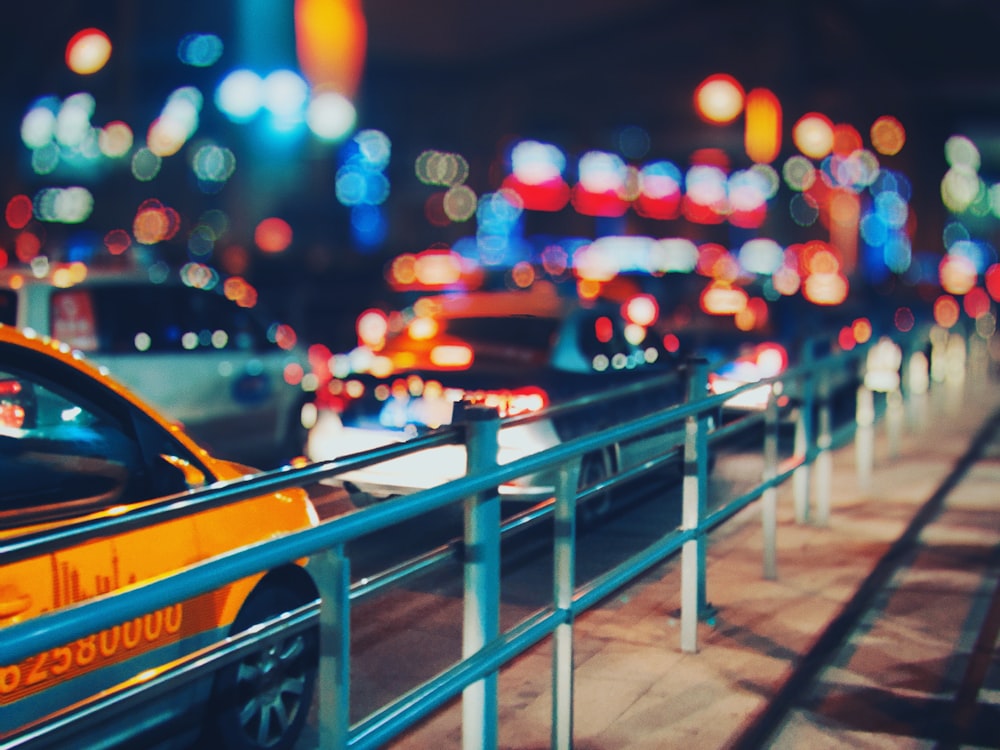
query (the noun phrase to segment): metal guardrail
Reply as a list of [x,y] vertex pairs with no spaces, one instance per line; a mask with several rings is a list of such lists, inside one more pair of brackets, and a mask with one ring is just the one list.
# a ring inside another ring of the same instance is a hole
[[[168,579],[133,586],[5,628],[0,643],[0,664],[10,664],[177,601],[208,592],[222,585],[308,556],[321,600],[183,659],[149,683],[133,682],[0,739],[0,748],[53,745],[110,713],[161,694],[171,686],[210,673],[242,656],[281,629],[319,626],[322,645],[319,672],[321,744],[325,748],[373,748],[385,743],[461,693],[465,747],[496,748],[498,668],[543,639],[554,639],[552,745],[570,748],[572,732],[572,625],[574,618],[679,550],[682,560],[681,649],[696,652],[697,621],[711,614],[705,595],[705,544],[707,533],[756,500],[763,500],[764,576],[775,577],[776,487],[793,478],[797,519],[804,522],[811,512],[810,469],[817,471],[816,521],[829,518],[830,450],[854,437],[859,445],[859,476],[870,470],[871,451],[864,455],[876,418],[863,374],[871,345],[835,356],[808,359],[780,376],[747,385],[723,395],[707,396],[707,362],[689,362],[688,402],[580,437],[502,466],[496,464],[497,431],[516,420],[500,421],[492,411],[472,407],[464,424],[404,443],[335,461],[282,469],[160,500],[137,514],[98,523],[78,524],[58,533],[22,536],[0,545],[0,560],[33,557],[103,535],[125,531],[292,486],[301,486],[420,449],[465,440],[469,465],[466,477],[184,568]],[[442,548],[352,588],[345,544],[362,536],[456,503],[465,504],[465,620],[462,661],[353,725],[349,724],[349,613],[352,602],[453,554]],[[582,493],[576,484],[579,461],[587,453],[657,430],[675,428],[683,424],[683,505],[681,526],[583,587],[574,580],[577,505],[588,496],[657,466],[657,460],[621,473]],[[548,515],[554,516],[554,586],[552,603],[507,631],[499,631],[499,546],[501,534]],[[764,422],[763,477],[751,491],[707,512],[707,482],[710,444],[736,431]],[[777,431],[782,414],[773,395],[765,413],[709,431],[707,416],[740,392],[770,384],[772,392],[796,382],[801,399],[794,413],[796,436],[793,460],[778,466]],[[501,523],[496,488],[503,482],[554,467],[560,477],[554,498],[514,520]],[[937,366],[924,360],[924,376],[913,376],[907,368],[930,347],[933,361],[938,343],[926,332],[903,338],[902,390],[889,395],[887,416],[899,419],[899,393],[908,398],[922,395]],[[829,376],[844,371],[861,373],[856,422],[836,435],[830,422]]]

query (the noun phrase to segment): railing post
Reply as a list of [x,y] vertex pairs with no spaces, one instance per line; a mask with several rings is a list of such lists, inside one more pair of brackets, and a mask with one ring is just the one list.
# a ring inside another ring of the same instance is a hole
[[874,434],[875,412],[873,391],[863,383],[857,388],[856,405],[856,424],[855,451],[856,471],[859,485],[863,490],[870,487],[874,463]]
[[[566,612],[571,612],[575,585],[576,503],[580,462],[574,461],[559,467],[556,489],[554,515],[553,601],[556,609]],[[568,750],[572,747],[574,687],[573,672],[573,623],[571,615],[567,622],[557,625],[554,634],[552,699],[551,747],[557,750]]]
[[[764,490],[762,498],[762,520],[764,577],[769,580],[777,580],[776,555],[777,508],[777,487],[771,486]],[[777,476],[778,466],[778,445],[779,415],[778,400],[781,383],[775,383],[770,390],[766,409],[763,454],[764,463],[763,476],[764,482],[770,482]]]
[[801,364],[806,369],[802,383],[802,402],[799,407],[795,426],[794,447],[794,457],[802,462],[793,475],[793,485],[795,517],[797,523],[804,524],[809,520],[811,467],[809,457],[813,436],[813,415],[815,383],[812,368],[814,357],[812,338],[804,342],[802,349]]
[[961,408],[965,393],[967,357],[967,341],[964,335],[956,331],[951,331],[948,335],[945,352],[947,362],[945,378],[946,408],[949,415],[955,414]]
[[[464,513],[464,601],[463,658],[469,658],[499,636],[500,520],[500,504],[498,492],[492,491],[466,498]],[[463,692],[463,749],[468,750],[496,750],[498,738],[498,680],[495,672],[465,688]],[[499,420],[496,408],[465,404],[462,415],[466,425],[467,466],[469,475],[480,474],[497,466]]]
[[930,380],[928,357],[922,349],[915,349],[904,364],[903,373],[903,392],[906,402],[909,428],[914,431],[924,430],[928,420],[928,392]]
[[[693,653],[697,652],[697,624],[699,619],[712,617],[712,610],[707,601],[706,588],[706,549],[704,532],[699,528],[707,507],[707,440],[705,414],[698,414],[687,417],[685,428],[682,525],[684,530],[696,530],[695,537],[684,543],[682,551],[681,632],[681,647],[684,652]],[[694,402],[707,396],[708,373],[707,362],[704,358],[693,357],[688,359],[688,402]]]
[[349,726],[350,624],[350,573],[349,560],[345,557],[342,544],[313,556],[310,560],[309,566],[317,585],[321,599],[319,625],[318,708],[319,750],[341,750],[347,747]]
[[817,442],[818,452],[816,458],[815,486],[817,490],[816,507],[816,524],[825,526],[829,523],[833,477],[832,436],[832,417],[830,375],[825,369],[820,375],[818,409]]

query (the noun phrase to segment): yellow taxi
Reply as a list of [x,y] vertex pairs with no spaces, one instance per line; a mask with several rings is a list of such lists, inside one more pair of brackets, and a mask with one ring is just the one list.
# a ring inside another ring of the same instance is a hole
[[[0,323],[0,542],[86,519],[126,515],[161,497],[255,472],[251,468],[211,457],[184,433],[71,348],[52,339],[29,336]],[[209,594],[181,601],[14,664],[0,665],[0,744],[23,726],[148,670],[161,667],[227,635],[316,599],[316,588],[305,565],[294,564],[222,586]],[[222,553],[317,524],[317,515],[305,491],[296,488],[269,494],[159,524],[70,546],[19,562],[0,561],[0,638],[3,628],[181,568]],[[102,727],[102,735],[132,742],[130,746],[152,747],[160,743],[162,722],[196,728],[201,741],[220,748],[292,748],[311,703],[317,656],[316,635],[309,631],[274,643],[219,673],[207,684],[197,684],[130,717],[126,725]],[[81,738],[79,747],[99,745],[95,738]]]

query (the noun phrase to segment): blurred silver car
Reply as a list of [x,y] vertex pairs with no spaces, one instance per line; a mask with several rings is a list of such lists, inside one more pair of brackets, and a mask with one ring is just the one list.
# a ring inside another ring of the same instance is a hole
[[189,434],[221,456],[264,467],[278,465],[304,452],[307,433],[315,419],[313,386],[309,377],[307,354],[288,327],[262,319],[255,307],[243,306],[224,294],[222,283],[214,283],[210,273],[167,276],[154,282],[148,272],[95,271],[79,264],[50,267],[42,276],[27,271],[5,270],[0,277],[0,322],[60,340],[85,354],[165,414],[183,425]]
[[[308,454],[312,460],[327,460],[401,441],[451,422],[456,403],[465,401],[495,406],[502,417],[544,410],[546,406],[675,370],[678,363],[645,341],[646,331],[627,323],[616,304],[570,300],[543,286],[527,291],[480,292],[422,298],[406,310],[385,316],[389,329],[385,337],[335,359],[337,393],[345,394],[343,410],[322,412],[310,438]],[[500,429],[498,461],[503,464],[545,449],[571,437],[681,402],[686,388],[679,376],[674,384],[623,402],[598,399],[585,412],[521,422]],[[465,446],[457,445],[430,449],[340,476],[347,487],[379,500],[429,487],[463,476],[466,470]],[[634,466],[679,443],[682,437],[679,431],[623,443],[586,457],[581,468],[581,486],[590,485],[618,469]],[[554,490],[553,476],[529,475],[499,488],[503,499],[533,502],[550,496]]]

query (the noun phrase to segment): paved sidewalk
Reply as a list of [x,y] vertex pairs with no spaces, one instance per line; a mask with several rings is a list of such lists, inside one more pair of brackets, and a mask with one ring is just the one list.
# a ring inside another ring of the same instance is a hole
[[[882,426],[875,441],[875,470],[867,482],[857,479],[854,445],[835,450],[831,518],[826,526],[795,524],[790,482],[779,489],[778,580],[764,580],[760,508],[755,504],[712,534],[708,548],[708,600],[719,610],[713,624],[699,624],[699,653],[684,654],[679,647],[680,560],[671,561],[575,622],[575,749],[580,750],[661,750],[665,748],[865,748],[958,747],[962,730],[973,747],[1000,747],[1000,666],[996,651],[997,581],[1000,570],[1000,435],[994,435],[980,456],[967,456],[978,435],[1000,409],[1000,387],[980,382],[959,395],[941,386],[927,408],[925,428],[907,431],[891,444]],[[550,746],[551,643],[547,640],[500,673],[500,747],[515,750],[539,750]],[[392,744],[392,748],[461,748],[460,706],[456,703]]]

